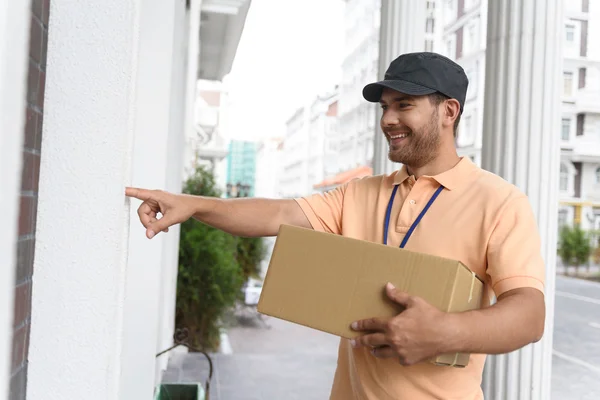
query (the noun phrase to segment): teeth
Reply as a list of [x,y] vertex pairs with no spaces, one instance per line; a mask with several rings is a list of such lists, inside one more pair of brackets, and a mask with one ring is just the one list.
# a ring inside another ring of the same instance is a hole
[[390,136],[391,139],[403,138],[408,136],[408,134],[400,134],[398,135]]

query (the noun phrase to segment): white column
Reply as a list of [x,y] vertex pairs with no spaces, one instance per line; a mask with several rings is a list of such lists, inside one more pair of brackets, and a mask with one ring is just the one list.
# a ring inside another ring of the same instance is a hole
[[528,195],[537,219],[542,241],[542,250],[546,265],[546,322],[544,338],[539,342],[507,355],[488,357],[484,375],[485,400],[513,399],[526,400],[546,400],[550,398],[554,304],[558,193],[559,153],[559,132],[561,120],[561,94],[563,23],[563,0],[493,0],[489,1],[488,21],[482,163],[483,168],[495,173],[515,184]]
[[32,321],[28,376],[28,400],[80,399],[118,400],[123,363],[123,339],[129,217],[129,204],[124,195],[124,186],[129,183],[131,172],[131,152],[136,113],[136,95],[137,49],[141,1],[106,0],[94,2],[51,0],[43,135],[33,287]]
[[[385,72],[392,61],[403,53],[415,52],[424,50],[426,13],[426,2],[422,0],[381,0],[381,20],[380,31],[378,80],[383,79]],[[378,107],[376,114],[376,120],[374,136],[374,151],[373,164],[374,174],[389,173],[399,168],[399,164],[390,162],[388,158],[388,145],[380,128],[381,111]],[[365,85],[371,82],[364,82]]]
[[[179,6],[175,10],[175,21],[182,21],[176,24],[173,40],[173,69],[171,89],[170,116],[170,123],[167,150],[166,180],[164,189],[170,192],[180,193],[182,187],[185,134],[186,130],[192,128],[192,121],[187,119],[188,94],[195,88],[195,77],[197,72],[198,48],[193,51],[194,65],[189,68],[189,55],[192,51],[190,42],[194,42],[198,47],[198,41],[191,38],[198,37],[200,17],[200,5],[198,1],[193,1],[189,8]],[[163,256],[161,264],[159,315],[159,328],[157,342],[156,353],[170,347],[173,343],[175,316],[177,274],[178,268],[180,224],[170,228],[167,236],[164,241]],[[168,360],[173,353],[167,353],[157,359],[155,379],[157,385],[160,380],[162,373],[167,366]],[[187,84],[189,77],[194,78],[191,87]]]
[[[142,0],[138,45],[136,83],[136,103],[132,159],[131,186],[166,190],[169,168],[169,152],[173,140],[170,136],[172,89],[173,74],[182,72],[174,68],[181,55],[175,52],[175,31],[186,23],[180,14],[184,13],[185,1]],[[119,400],[152,398],[160,361],[156,360],[158,338],[161,330],[161,295],[163,282],[162,269],[175,267],[171,262],[165,266],[164,262],[169,256],[178,254],[176,247],[171,246],[173,239],[177,239],[177,227],[150,240],[145,237],[145,229],[138,219],[137,210],[141,202],[133,199],[129,215],[130,227],[122,322],[123,330]],[[182,108],[183,104],[179,101],[178,106]]]
[[31,12],[29,1],[0,0],[0,59],[8,61],[0,62],[0,209],[4,218],[3,229],[0,230],[0,398],[7,398],[10,379],[10,367],[13,327],[14,278],[16,255],[18,204],[21,179],[22,149],[24,134],[26,84],[29,29]]

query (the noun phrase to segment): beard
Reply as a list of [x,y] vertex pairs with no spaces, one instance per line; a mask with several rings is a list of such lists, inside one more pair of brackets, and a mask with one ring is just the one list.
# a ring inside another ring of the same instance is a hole
[[[411,130],[401,144],[394,146],[386,134],[389,146],[389,150],[388,157],[390,161],[401,163],[414,168],[418,168],[422,167],[437,157],[440,145],[440,131],[438,125],[438,114],[436,109],[432,114],[432,116],[426,124],[417,130]],[[387,131],[394,131],[392,128]]]

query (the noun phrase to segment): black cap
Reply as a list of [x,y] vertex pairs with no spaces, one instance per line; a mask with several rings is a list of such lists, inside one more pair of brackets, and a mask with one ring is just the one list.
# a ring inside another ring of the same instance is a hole
[[425,95],[437,92],[457,100],[460,104],[462,114],[464,106],[468,84],[468,79],[462,67],[453,61],[439,54],[430,52],[406,53],[392,61],[385,74],[384,80],[366,85],[363,90],[363,97],[370,102],[378,102],[385,87],[410,95]]

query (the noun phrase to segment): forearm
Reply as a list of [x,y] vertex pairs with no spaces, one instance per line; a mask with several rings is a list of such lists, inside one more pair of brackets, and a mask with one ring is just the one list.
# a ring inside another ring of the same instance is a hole
[[489,354],[502,354],[511,352],[541,339],[544,329],[545,311],[543,294],[535,289],[526,289],[527,295],[519,293],[502,298],[492,306],[482,309],[459,313],[451,313],[447,315],[448,319],[446,338],[442,346],[442,353],[452,353],[459,352]]
[[287,199],[272,199],[250,198],[228,199],[205,197],[193,197],[195,211],[193,218],[206,224],[236,236],[253,237],[276,236],[281,224],[300,226],[307,228],[311,227],[306,217],[295,200]]

